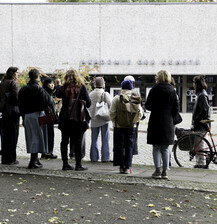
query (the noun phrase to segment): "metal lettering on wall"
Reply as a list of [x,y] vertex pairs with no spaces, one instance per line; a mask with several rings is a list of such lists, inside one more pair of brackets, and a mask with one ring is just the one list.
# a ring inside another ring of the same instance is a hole
[[157,62],[154,60],[146,60],[148,59],[142,60],[138,60],[134,62],[131,60],[113,60],[109,59],[107,60],[83,60],[79,63],[81,64],[84,65],[137,65],[144,65],[148,66],[148,65],[152,66],[157,65],[177,65],[200,65],[201,63],[199,59],[185,59],[181,60],[179,59],[175,60],[169,59],[171,60],[162,60]]

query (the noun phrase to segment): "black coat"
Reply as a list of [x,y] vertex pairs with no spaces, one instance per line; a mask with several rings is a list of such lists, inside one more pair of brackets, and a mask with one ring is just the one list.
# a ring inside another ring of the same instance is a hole
[[202,120],[206,120],[210,118],[210,109],[209,100],[207,92],[203,89],[202,91],[198,93],[197,101],[196,102],[194,106],[192,120],[192,129],[195,131],[203,131],[207,129],[208,124],[203,124],[199,122]]
[[148,125],[147,136],[147,143],[154,145],[172,145],[174,142],[174,122],[173,120],[178,111],[178,101],[175,90],[173,86],[167,83],[161,83],[154,85],[150,91],[146,101],[145,106],[147,110],[151,111]]
[[49,108],[47,107],[51,107],[52,103],[50,97],[50,96],[43,88],[39,86],[38,82],[35,80],[30,80],[27,85],[22,87],[19,92],[18,95],[18,102],[20,110],[21,115],[28,114],[40,111],[44,111],[45,110]]
[[[67,97],[65,94],[65,90],[66,86],[61,86],[61,88],[57,89],[56,94],[56,95],[58,98],[62,98],[62,107],[59,116],[59,127],[57,127],[61,130],[65,129],[71,123],[75,122],[74,126],[76,127],[79,126],[80,131],[84,132],[85,131],[87,130],[89,126],[89,122],[85,121],[86,122],[82,122],[70,121],[68,117],[68,110],[70,97]],[[84,100],[86,103],[86,107],[89,108],[91,104],[91,101],[89,95],[85,86],[83,84],[79,89],[80,93],[79,98],[80,99]],[[75,98],[78,96],[76,95],[73,97]]]

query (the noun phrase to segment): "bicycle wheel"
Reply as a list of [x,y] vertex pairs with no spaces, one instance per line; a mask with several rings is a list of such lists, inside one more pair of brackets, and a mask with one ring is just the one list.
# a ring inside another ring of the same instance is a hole
[[201,166],[203,163],[207,168],[210,163],[212,159],[213,151],[212,153],[212,148],[208,140],[204,138],[202,140],[201,138],[202,136],[198,134],[193,133],[189,133],[184,135],[179,139],[178,139],[174,145],[172,150],[173,150],[175,160],[179,167],[188,167],[192,168],[196,163],[196,159],[199,159]]

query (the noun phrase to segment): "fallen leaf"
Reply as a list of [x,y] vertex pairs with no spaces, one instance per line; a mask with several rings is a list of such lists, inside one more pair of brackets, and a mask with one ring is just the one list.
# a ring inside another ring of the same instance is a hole
[[71,208],[67,208],[66,211],[73,211],[75,210]]
[[126,220],[126,217],[124,217],[120,216],[119,219],[122,220]]
[[164,209],[169,211],[172,210],[171,207],[165,207]]
[[155,205],[153,204],[148,204],[147,207],[155,207]]

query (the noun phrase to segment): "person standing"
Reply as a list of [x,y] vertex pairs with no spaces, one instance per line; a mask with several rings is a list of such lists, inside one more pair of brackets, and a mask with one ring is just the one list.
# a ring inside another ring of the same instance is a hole
[[[129,174],[131,173],[133,149],[134,148],[136,133],[136,124],[142,116],[141,97],[132,95],[133,83],[131,80],[126,80],[121,83],[122,89],[120,95],[117,95],[113,98],[112,103],[110,110],[110,118],[113,123],[114,131],[114,143],[113,154],[114,152],[113,159],[113,166],[120,166],[119,170],[121,174]],[[131,112],[126,111],[126,107],[133,109]],[[129,105],[125,107],[125,102]],[[132,103],[135,102],[135,104]]]
[[63,85],[56,94],[57,98],[62,98],[62,107],[59,116],[59,128],[61,131],[62,136],[60,148],[61,148],[61,155],[63,163],[62,170],[72,170],[75,168],[68,163],[68,150],[69,138],[71,142],[72,141],[75,146],[75,157],[76,163],[75,170],[78,171],[87,170],[88,167],[82,166],[81,162],[82,158],[82,142],[83,136],[88,127],[88,121],[80,122],[81,121],[70,120],[69,118],[71,114],[69,114],[69,103],[71,99],[76,99],[78,95],[80,99],[86,101],[86,107],[89,108],[91,104],[91,101],[83,80],[80,74],[76,70],[72,69],[67,71],[65,76]]
[[[145,104],[145,108],[151,112],[148,124],[147,135],[147,143],[153,145],[153,158],[155,167],[155,171],[152,175],[152,177],[158,179],[162,178],[164,179],[168,179],[167,172],[169,165],[170,152],[169,151],[169,145],[174,145],[174,117],[178,112],[178,102],[176,94],[174,88],[171,84],[171,74],[165,70],[160,70],[156,75],[155,80],[156,78],[156,83],[150,91]],[[161,156],[163,163],[163,169],[161,173]]]
[[57,159],[57,155],[53,154],[54,144],[54,124],[57,124],[58,122],[58,117],[55,104],[53,97],[55,84],[54,83],[53,79],[49,77],[48,77],[43,80],[43,87],[48,94],[50,95],[50,99],[52,103],[51,107],[49,109],[51,114],[53,118],[53,122],[48,124],[47,124],[48,142],[48,153],[43,153],[41,156],[41,158],[46,159]]
[[[208,124],[204,124],[199,121],[211,119],[210,118],[210,111],[209,98],[207,92],[206,93],[207,85],[205,80],[205,76],[201,75],[202,76],[195,76],[193,79],[193,85],[195,92],[197,96],[197,99],[194,106],[192,116],[192,130],[195,131],[203,133],[207,130]],[[193,168],[208,168],[205,164],[205,159],[206,159],[204,155],[200,155],[196,154],[196,164]],[[198,147],[198,151],[199,150],[203,148],[203,144],[202,141]],[[199,138],[198,141],[200,140]]]
[[47,129],[47,125],[40,125],[38,118],[44,116],[46,111],[52,104],[49,94],[39,85],[40,77],[40,72],[36,69],[31,69],[28,74],[30,80],[27,85],[23,86],[20,90],[18,96],[18,101],[21,115],[23,116],[24,127],[25,131],[26,146],[27,152],[31,154],[30,163],[29,161],[28,169],[34,169],[41,168],[44,166],[40,162],[38,158],[38,153],[48,153],[48,142]]
[[17,158],[16,153],[16,148],[18,139],[19,131],[19,122],[20,118],[18,106],[18,96],[19,86],[17,82],[17,77],[18,79],[19,72],[17,67],[9,67],[1,83],[0,92],[0,106],[2,113],[2,131],[1,135],[2,141],[2,161],[1,159],[2,164],[12,165],[20,163],[15,159]]
[[91,117],[91,141],[90,154],[90,158],[91,162],[96,162],[99,160],[99,156],[98,139],[99,133],[101,130],[101,137],[102,141],[101,150],[101,162],[107,162],[110,160],[109,143],[109,128],[110,130],[109,124],[109,120],[104,120],[101,118],[95,116],[95,111],[97,102],[99,102],[103,101],[108,104],[108,108],[110,108],[112,100],[111,96],[108,92],[104,92],[105,84],[103,77],[96,77],[95,80],[95,84],[94,82],[95,89],[90,93],[91,105],[89,109]]

